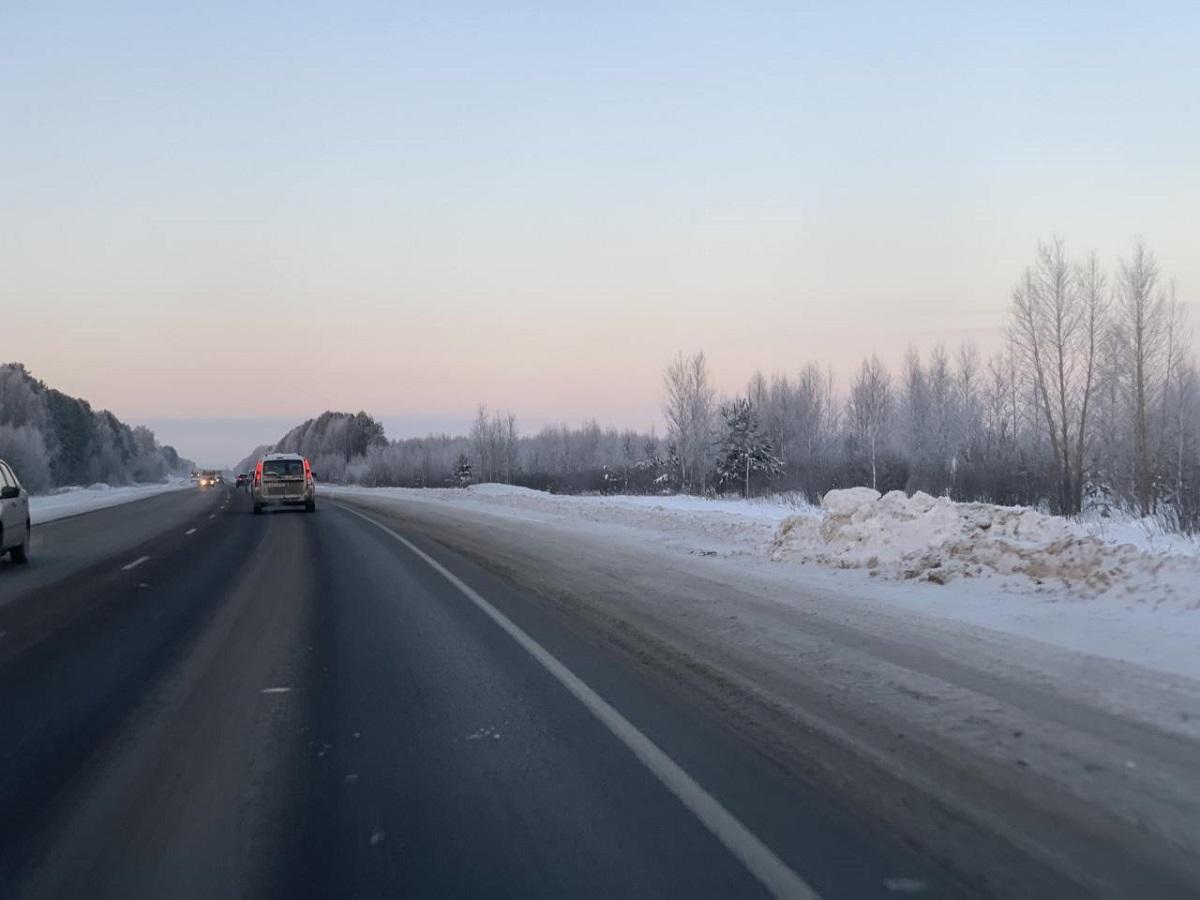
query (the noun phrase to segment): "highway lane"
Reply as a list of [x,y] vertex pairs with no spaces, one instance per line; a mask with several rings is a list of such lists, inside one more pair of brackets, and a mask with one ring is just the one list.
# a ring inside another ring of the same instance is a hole
[[889,896],[920,886],[924,897],[965,893],[950,874],[899,840],[811,790],[679,685],[654,678],[561,609],[414,532],[396,533],[328,502],[314,515],[287,511],[254,518],[240,493],[221,491],[154,498],[135,512],[104,510],[40,531],[33,576],[5,570],[0,618],[0,894],[31,896],[763,896],[767,887],[829,897]]
[[127,553],[138,546],[168,534],[184,522],[195,523],[214,513],[229,496],[223,492],[194,490],[168,493],[90,513],[34,525],[31,544],[31,564],[15,565],[6,556],[0,559],[0,607],[12,598],[63,580],[92,566]]
[[705,713],[748,735],[762,753],[837,803],[851,803],[860,815],[947,860],[979,893],[1020,897],[1200,897],[1200,743],[1193,728],[1200,688],[1194,681],[1001,634],[889,608],[880,598],[797,586],[792,566],[707,565],[684,553],[667,553],[641,529],[599,528],[567,516],[538,519],[407,495],[349,494],[343,501],[398,528],[451,546],[484,569],[558,605],[576,624],[584,620],[609,644],[621,646],[646,679],[677,686],[682,703],[703,695]]

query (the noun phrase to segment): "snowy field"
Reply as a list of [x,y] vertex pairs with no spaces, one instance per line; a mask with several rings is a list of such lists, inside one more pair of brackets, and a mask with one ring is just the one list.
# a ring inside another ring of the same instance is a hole
[[30,496],[31,521],[35,526],[63,518],[139,500],[169,491],[185,489],[192,487],[190,480],[185,478],[172,478],[165,482],[114,487],[106,484],[96,484],[86,487],[66,487],[49,494]]
[[324,486],[327,495],[428,504],[489,517],[499,524],[540,523],[582,538],[585,545],[602,554],[605,541],[628,541],[731,581],[742,575],[771,579],[777,603],[804,605],[815,592],[886,605],[888,612],[930,617],[937,627],[957,622],[1196,678],[1200,676],[1200,547],[1193,541],[1159,532],[1152,523],[1125,519],[1075,523],[1027,509],[960,503],[919,494],[909,498],[898,492],[882,497],[868,489],[832,492],[820,509],[793,499],[713,500],[683,496],[560,496],[511,486],[484,484],[465,489],[404,489]]

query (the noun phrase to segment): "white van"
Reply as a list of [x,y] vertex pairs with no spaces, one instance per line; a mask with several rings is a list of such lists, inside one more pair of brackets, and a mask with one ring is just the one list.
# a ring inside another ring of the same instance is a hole
[[315,480],[308,459],[298,454],[290,453],[273,453],[257,461],[251,488],[254,514],[260,513],[264,507],[274,505],[303,505],[308,512],[315,511]]

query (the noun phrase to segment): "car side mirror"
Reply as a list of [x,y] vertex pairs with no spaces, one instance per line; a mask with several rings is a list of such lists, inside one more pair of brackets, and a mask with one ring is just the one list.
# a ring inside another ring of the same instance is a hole
[[18,498],[20,495],[20,488],[13,486],[5,486],[0,489],[0,500],[9,500]]

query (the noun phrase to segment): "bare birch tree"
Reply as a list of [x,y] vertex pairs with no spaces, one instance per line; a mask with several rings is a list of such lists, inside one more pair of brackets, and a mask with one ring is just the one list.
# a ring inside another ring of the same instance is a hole
[[1159,273],[1155,258],[1140,239],[1135,245],[1131,257],[1121,263],[1117,289],[1116,326],[1122,352],[1122,366],[1132,419],[1134,497],[1140,514],[1150,514],[1154,504],[1154,471],[1150,416],[1156,385],[1160,380],[1165,361],[1166,326],[1164,297],[1157,289]]
[[856,442],[866,455],[870,470],[871,487],[878,490],[878,462],[887,439],[892,409],[892,396],[891,377],[877,356],[864,359],[858,375],[852,385],[849,406],[850,421]]
[[1165,359],[1160,420],[1161,435],[1159,445],[1160,466],[1164,482],[1170,485],[1171,496],[1177,503],[1184,493],[1184,464],[1188,433],[1188,411],[1190,407],[1188,361],[1191,356],[1191,344],[1188,330],[1186,307],[1178,300],[1176,283],[1172,280],[1168,289],[1165,302]]
[[1076,277],[1079,301],[1082,306],[1083,336],[1081,340],[1082,372],[1078,388],[1079,424],[1075,451],[1072,510],[1081,510],[1086,448],[1088,444],[1088,431],[1099,356],[1109,321],[1108,288],[1107,279],[1094,252],[1077,268]]
[[680,466],[681,486],[686,490],[699,490],[702,494],[707,486],[708,465],[711,453],[715,396],[704,353],[700,351],[688,357],[681,353],[667,368],[664,374],[665,397],[663,409],[670,438],[675,444]]
[[1081,507],[1083,450],[1087,440],[1087,408],[1094,380],[1096,352],[1103,320],[1103,276],[1093,258],[1083,269],[1086,279],[1073,270],[1061,240],[1039,244],[1036,261],[1013,291],[1010,331],[1012,345],[1029,376],[1056,468],[1055,506],[1061,513],[1077,513]]

